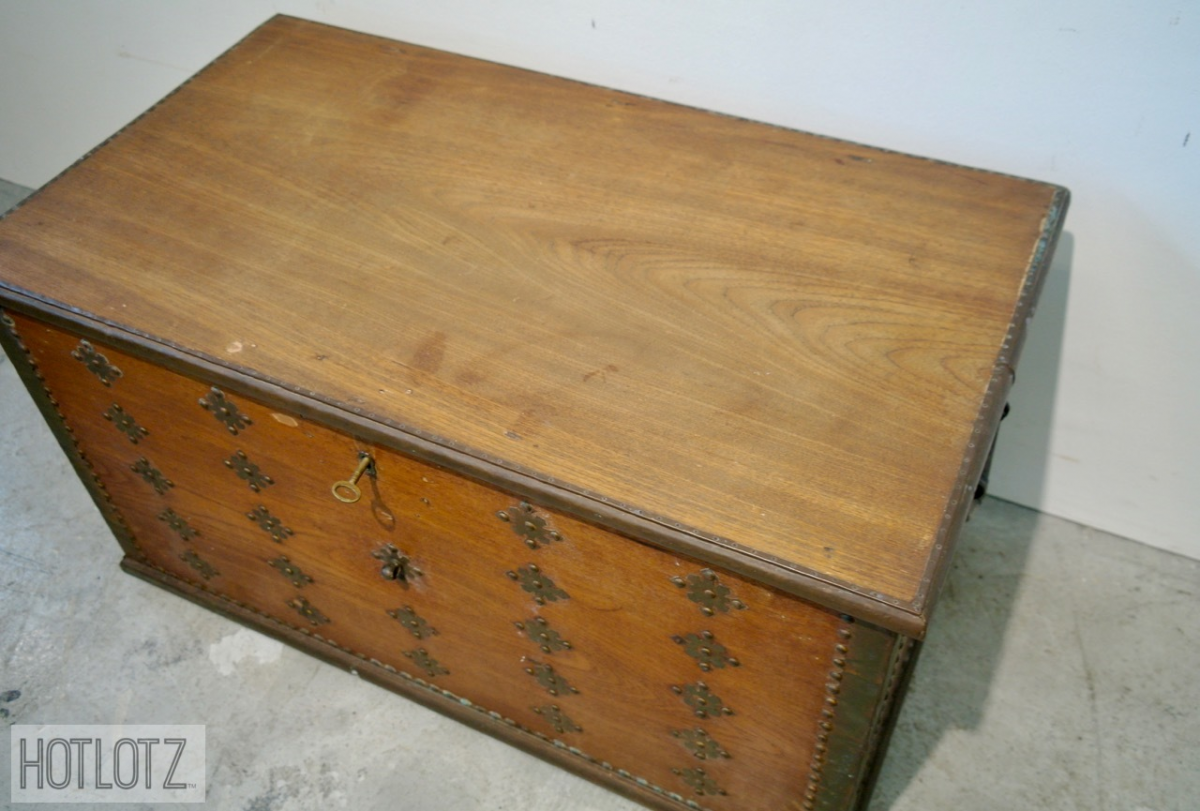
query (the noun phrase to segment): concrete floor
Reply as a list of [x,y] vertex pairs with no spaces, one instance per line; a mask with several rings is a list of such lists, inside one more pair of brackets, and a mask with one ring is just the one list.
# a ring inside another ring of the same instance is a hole
[[[0,711],[5,723],[162,723],[207,725],[208,808],[247,811],[338,808],[431,811],[629,811],[641,807],[118,571],[119,549],[17,379],[11,364],[0,355]],[[871,811],[1036,811],[1195,811],[1200,798],[1200,563],[996,500],[988,500],[968,526],[890,748]],[[9,800],[8,735],[0,735],[0,808]],[[25,191],[0,181],[0,211]]]

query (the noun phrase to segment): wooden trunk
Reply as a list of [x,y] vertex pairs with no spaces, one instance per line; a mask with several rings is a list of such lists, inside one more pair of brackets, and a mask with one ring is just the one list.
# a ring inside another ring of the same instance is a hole
[[0,222],[0,299],[4,345],[124,549],[127,570],[655,807],[750,811],[851,808],[861,805],[990,446],[1068,196],[1061,188],[790,131],[277,16]]

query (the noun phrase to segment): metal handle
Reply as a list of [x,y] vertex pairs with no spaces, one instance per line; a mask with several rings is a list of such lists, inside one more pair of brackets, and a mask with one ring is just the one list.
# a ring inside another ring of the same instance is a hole
[[[361,491],[356,483],[363,474],[373,463],[372,457],[367,452],[359,452],[360,462],[348,480],[335,482],[332,486],[331,491],[334,497],[344,503],[355,503],[361,499]],[[350,495],[344,495],[340,491],[346,492]]]

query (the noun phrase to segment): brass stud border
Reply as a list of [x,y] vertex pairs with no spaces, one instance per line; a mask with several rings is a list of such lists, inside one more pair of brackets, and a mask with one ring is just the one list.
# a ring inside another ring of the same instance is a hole
[[819,795],[828,753],[828,742],[837,718],[837,711],[850,643],[853,637],[853,618],[843,614],[836,632],[836,640],[827,682],[824,687],[824,694],[813,754],[809,766],[809,772],[803,801],[800,806],[805,811],[814,811]]

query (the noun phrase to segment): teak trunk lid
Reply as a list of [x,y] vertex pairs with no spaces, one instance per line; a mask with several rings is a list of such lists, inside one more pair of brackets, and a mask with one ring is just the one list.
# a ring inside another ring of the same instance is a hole
[[311,412],[384,431],[399,445],[469,475],[497,482],[643,540],[696,555],[899,632],[919,637],[998,420],[1025,328],[1067,204],[1064,189],[810,135],[277,16],[0,222],[0,297],[10,306],[73,322],[144,351],[241,375],[251,385],[289,392]]

